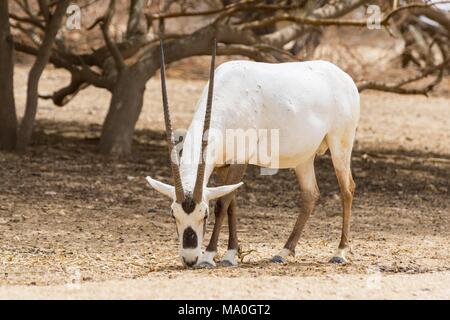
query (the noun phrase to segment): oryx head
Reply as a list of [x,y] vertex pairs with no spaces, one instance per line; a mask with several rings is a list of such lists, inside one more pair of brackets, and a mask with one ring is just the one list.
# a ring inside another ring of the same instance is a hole
[[[184,190],[181,177],[177,152],[174,149],[175,144],[171,125],[166,88],[163,43],[161,39],[160,43],[161,49],[161,82],[166,135],[169,147],[169,151],[172,173],[174,180],[174,186],[160,182],[149,177],[146,178],[152,187],[163,194],[174,200],[171,206],[171,214],[174,219],[180,243],[180,251],[181,259],[184,265],[190,267],[195,265],[199,260],[202,253],[201,247],[206,225],[209,215],[209,200],[215,199],[227,194],[239,187],[243,183],[212,188],[206,186],[204,179],[205,171],[204,156],[208,142],[207,138],[202,140],[202,145],[195,183],[193,190]],[[208,93],[203,130],[203,135],[209,130],[210,124],[212,102],[214,81],[214,71],[216,48],[215,39],[214,41],[212,55]]]

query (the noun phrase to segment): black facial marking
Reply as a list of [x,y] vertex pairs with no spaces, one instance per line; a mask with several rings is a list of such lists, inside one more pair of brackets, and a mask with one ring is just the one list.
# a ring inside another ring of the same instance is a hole
[[187,194],[189,195],[185,195],[185,199],[182,201],[181,205],[185,213],[189,214],[193,212],[195,208],[196,204],[192,196],[193,195]]
[[197,242],[198,244],[197,236],[194,230],[190,227],[189,227],[185,229],[183,235],[183,248],[186,249],[193,249],[197,248]]

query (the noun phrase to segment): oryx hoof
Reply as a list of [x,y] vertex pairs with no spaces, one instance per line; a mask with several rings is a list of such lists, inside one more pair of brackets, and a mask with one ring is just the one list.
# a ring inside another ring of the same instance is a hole
[[344,264],[348,261],[344,258],[339,256],[336,256],[332,257],[329,261],[329,263],[336,264]]
[[286,261],[283,257],[279,255],[275,255],[271,260],[271,262],[278,263],[285,263]]
[[221,260],[220,262],[220,266],[225,267],[236,267],[238,266],[237,262],[233,262],[229,260]]
[[195,266],[196,268],[211,269],[216,267],[216,265],[210,262],[206,261],[203,261],[199,263]]

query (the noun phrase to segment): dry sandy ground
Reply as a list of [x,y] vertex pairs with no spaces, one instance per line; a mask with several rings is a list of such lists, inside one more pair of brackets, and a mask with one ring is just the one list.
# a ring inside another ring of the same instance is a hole
[[[294,257],[284,264],[273,264],[267,261],[284,244],[298,213],[298,191],[293,173],[284,169],[274,176],[261,176],[256,168],[250,168],[239,196],[239,235],[243,250],[250,251],[238,268],[220,268],[213,270],[183,270],[178,260],[175,229],[170,217],[165,215],[170,201],[148,187],[143,177],[150,175],[170,181],[166,147],[162,130],[159,81],[155,78],[148,83],[144,109],[139,122],[132,156],[125,159],[105,159],[95,153],[100,127],[110,96],[103,91],[89,88],[64,108],[57,108],[47,101],[41,101],[34,143],[25,157],[0,152],[0,298],[96,298],[227,298],[231,297],[256,298],[449,298],[450,268],[450,112],[447,78],[438,94],[428,98],[369,93],[362,95],[362,116],[352,164],[357,185],[352,223],[353,252],[349,264],[336,266],[327,263],[339,241],[341,218],[337,184],[328,155],[318,158],[316,163],[321,199],[314,215],[310,218]],[[169,91],[176,127],[186,127],[204,82],[169,79]],[[67,80],[58,72],[46,72],[41,94],[50,92]],[[24,92],[27,70],[18,68],[15,92]],[[220,254],[226,249],[227,229],[224,225],[220,243]],[[18,95],[16,101],[20,108],[24,103],[24,95]],[[209,235],[214,221],[209,221]]]
[[442,272],[416,275],[382,275],[378,273],[373,273],[368,276],[364,275],[332,275],[316,277],[290,277],[274,276],[242,277],[232,278],[216,276],[194,275],[170,278],[149,277],[132,280],[119,280],[78,284],[73,284],[29,287],[21,285],[0,287],[0,298],[21,299],[175,299],[189,300],[196,299],[202,300],[213,299],[349,299],[450,299],[450,272]]

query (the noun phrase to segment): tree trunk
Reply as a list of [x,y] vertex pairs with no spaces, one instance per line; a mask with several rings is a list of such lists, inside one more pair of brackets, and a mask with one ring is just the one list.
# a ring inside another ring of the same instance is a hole
[[13,44],[10,38],[11,38],[9,19],[8,1],[0,1],[0,150],[11,150],[15,147],[17,127],[17,121],[14,98],[13,81],[14,66],[13,55]]
[[105,154],[125,155],[131,152],[134,129],[142,108],[143,102],[143,97],[145,89],[145,80],[137,76],[131,69],[125,68],[119,77],[112,92],[112,95],[109,110],[103,125],[102,130],[99,147],[100,153]]
[[38,84],[43,71],[50,57],[53,44],[66,12],[66,10],[71,0],[63,0],[58,3],[49,23],[46,28],[44,38],[34,63],[29,73],[27,87],[27,98],[25,112],[19,130],[17,140],[16,150],[20,153],[24,152],[30,141],[37,110],[38,98]]

